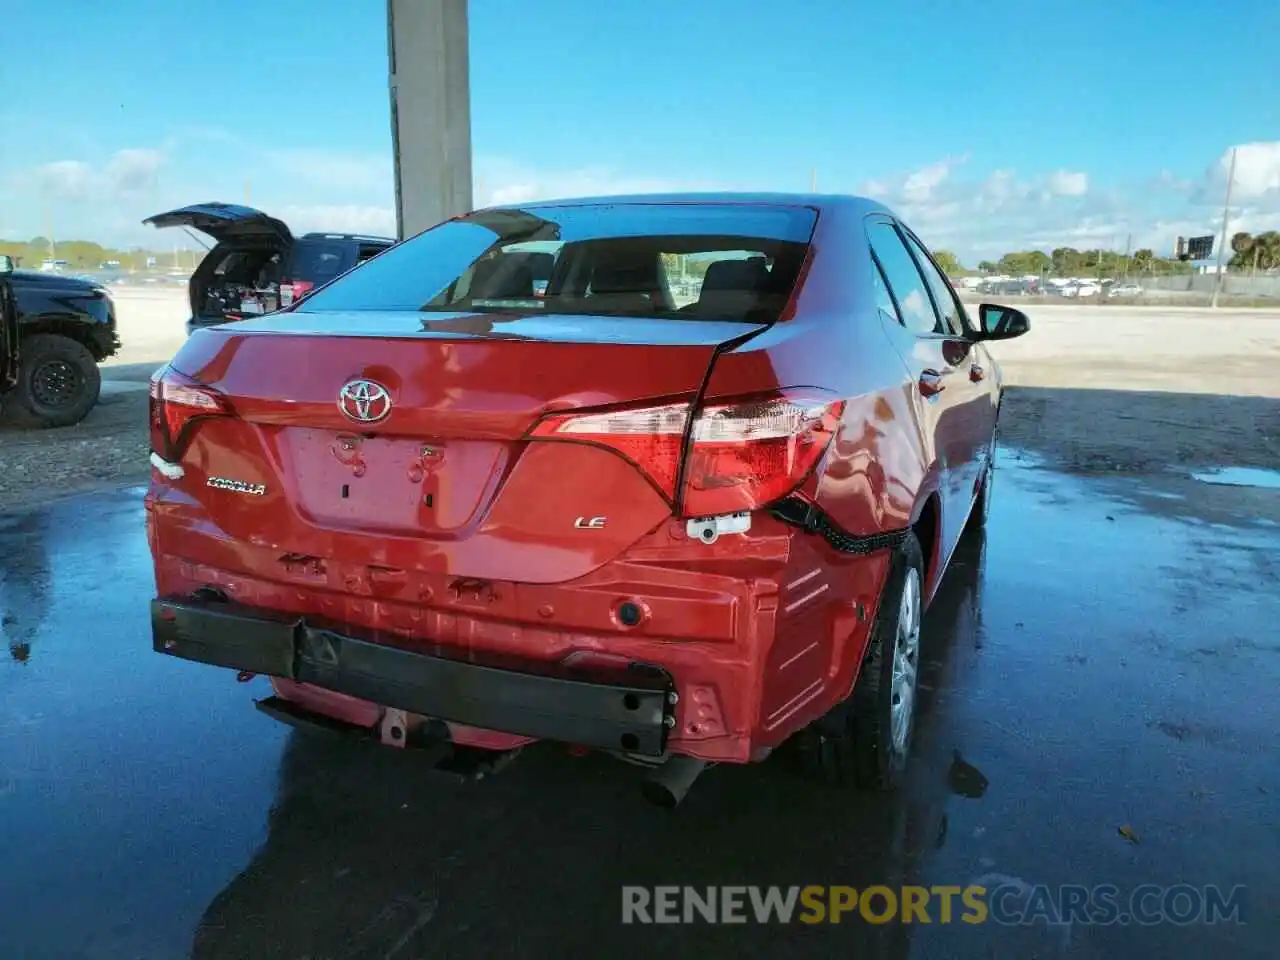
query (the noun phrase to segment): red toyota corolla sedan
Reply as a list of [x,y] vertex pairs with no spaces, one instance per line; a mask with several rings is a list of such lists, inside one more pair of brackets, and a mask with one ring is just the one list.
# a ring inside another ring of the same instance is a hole
[[152,481],[146,504],[157,586],[152,622],[157,652],[269,677],[275,694],[258,705],[276,718],[360,732],[396,746],[427,742],[504,755],[538,739],[597,749],[649,765],[654,798],[675,803],[705,764],[757,762],[788,740],[821,777],[881,788],[894,785],[910,750],[922,617],[966,524],[982,520],[1002,391],[999,370],[983,343],[1027,332],[1025,314],[984,304],[973,320],[920,240],[888,209],[859,197],[743,194],[586,199],[487,209],[452,219],[390,249],[284,311],[196,333],[152,382]]

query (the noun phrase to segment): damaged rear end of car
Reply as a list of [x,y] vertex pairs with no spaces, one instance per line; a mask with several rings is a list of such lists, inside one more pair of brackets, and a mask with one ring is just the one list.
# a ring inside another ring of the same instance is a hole
[[[848,691],[849,658],[857,656],[886,566],[879,560],[856,562],[800,528],[779,504],[804,504],[842,420],[845,400],[823,385],[784,382],[762,350],[732,395],[706,393],[718,360],[787,325],[808,261],[818,212],[803,205],[724,203],[616,203],[601,201],[482,211],[443,224],[350,273],[291,310],[195,334],[151,384],[152,482],[146,505],[157,586],[152,622],[157,651],[271,678],[274,695],[260,705],[278,719],[340,726],[401,747],[426,740],[503,753],[540,739],[606,751],[666,769],[665,796],[676,799],[704,763],[757,761]],[[529,265],[553,259],[548,281]]]

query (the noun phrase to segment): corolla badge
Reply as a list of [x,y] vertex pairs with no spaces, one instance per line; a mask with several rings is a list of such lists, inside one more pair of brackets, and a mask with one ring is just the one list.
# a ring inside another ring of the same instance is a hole
[[351,420],[363,423],[372,423],[380,421],[389,415],[392,405],[389,391],[382,385],[368,379],[354,379],[345,384],[339,392],[338,405],[341,411]]
[[206,483],[208,487],[221,490],[256,496],[263,496],[266,492],[266,485],[216,476],[209,476]]

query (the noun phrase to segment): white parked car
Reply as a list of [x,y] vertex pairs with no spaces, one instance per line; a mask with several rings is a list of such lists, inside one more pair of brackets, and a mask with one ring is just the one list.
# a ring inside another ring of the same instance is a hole
[[1069,285],[1063,292],[1065,296],[1076,297],[1088,297],[1095,296],[1101,292],[1101,286],[1095,282],[1087,281]]
[[1140,296],[1143,292],[1143,288],[1135,282],[1123,282],[1112,286],[1108,293],[1108,297],[1135,297]]

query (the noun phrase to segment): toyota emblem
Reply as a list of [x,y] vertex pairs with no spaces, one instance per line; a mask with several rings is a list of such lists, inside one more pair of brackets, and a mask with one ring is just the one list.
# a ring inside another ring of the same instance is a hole
[[345,384],[339,392],[338,405],[345,416],[354,421],[365,423],[373,423],[384,419],[391,412],[392,404],[389,392],[384,386],[373,381],[365,379],[355,379]]

